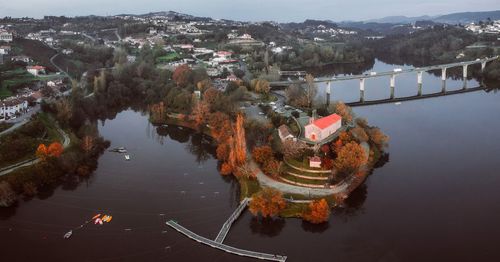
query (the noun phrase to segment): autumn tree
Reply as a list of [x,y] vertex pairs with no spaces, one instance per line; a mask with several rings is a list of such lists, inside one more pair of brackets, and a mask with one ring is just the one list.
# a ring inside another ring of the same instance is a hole
[[88,155],[92,150],[94,146],[94,138],[91,136],[88,135],[84,136],[81,143],[81,147],[84,152]]
[[8,207],[15,203],[17,200],[17,196],[10,184],[5,181],[1,181],[3,182],[0,182],[0,207]]
[[270,85],[268,81],[263,79],[253,79],[251,82],[251,86],[254,90],[255,92],[264,94],[268,94],[270,90]]
[[37,149],[35,154],[37,158],[42,159],[40,160],[44,160],[46,158],[47,154],[47,148],[45,144],[40,144]]
[[277,216],[286,206],[286,202],[282,195],[282,193],[274,189],[270,188],[265,188],[252,196],[252,200],[249,204],[249,209],[254,216],[258,216],[259,215],[265,218],[271,218]]
[[313,76],[311,74],[307,74],[305,78],[306,82],[305,98],[307,103],[307,107],[312,108],[314,100],[317,94],[317,87],[314,81],[315,81]]
[[386,147],[389,140],[389,137],[382,132],[379,128],[375,127],[367,129],[367,132],[371,142],[380,150],[384,149]]
[[236,120],[235,128],[234,132],[235,136],[235,144],[234,148],[235,152],[235,156],[236,164],[241,165],[246,162],[246,151],[247,153],[245,134],[244,121],[244,117],[242,114],[238,114]]
[[196,126],[199,128],[206,124],[208,120],[209,114],[210,113],[209,106],[206,102],[202,101],[198,101],[195,105],[193,109],[192,115]]
[[309,222],[314,224],[318,224],[323,223],[328,221],[330,214],[330,208],[327,201],[324,199],[319,199],[321,200],[316,200],[310,203],[309,204],[308,208],[303,215],[303,219]]
[[67,124],[68,123],[72,116],[72,110],[70,102],[66,99],[60,99],[55,103],[55,107],[57,111],[57,113],[56,115],[58,120],[65,124]]
[[50,157],[58,158],[62,154],[64,149],[62,145],[58,142],[52,142],[48,147],[44,144],[40,144],[37,149],[35,154],[39,159],[44,160],[45,160]]
[[52,142],[47,149],[47,154],[49,157],[53,157],[57,158],[60,157],[64,150],[63,146],[58,142]]
[[366,142],[370,139],[369,138],[367,134],[364,129],[358,126],[350,130],[350,132],[354,138],[355,137],[359,142]]
[[273,151],[271,147],[267,145],[264,146],[256,147],[255,147],[252,152],[252,156],[255,161],[259,164],[263,164],[265,163],[274,157],[273,155]]
[[268,175],[275,178],[279,176],[280,172],[280,170],[281,162],[272,157],[273,158],[269,159],[266,163],[265,162],[263,168],[263,172]]
[[175,69],[173,75],[172,74],[172,79],[176,82],[178,86],[183,87],[188,86],[186,85],[190,82],[191,74],[192,71],[187,64],[183,64]]
[[339,152],[337,153],[337,157],[334,162],[334,165],[337,170],[344,173],[350,173],[355,171],[359,169],[362,165],[366,164],[368,159],[364,149],[362,146],[355,142],[349,142],[341,148]]
[[352,123],[353,121],[353,116],[352,109],[346,105],[342,102],[340,101],[338,101],[330,105],[329,110],[330,112],[335,113],[341,116],[342,118],[343,123]]
[[283,155],[287,158],[297,158],[301,156],[308,147],[305,143],[299,141],[287,140],[282,143],[282,151]]
[[159,102],[150,106],[151,119],[152,121],[157,123],[163,121],[166,117],[166,108],[164,103],[163,102]]

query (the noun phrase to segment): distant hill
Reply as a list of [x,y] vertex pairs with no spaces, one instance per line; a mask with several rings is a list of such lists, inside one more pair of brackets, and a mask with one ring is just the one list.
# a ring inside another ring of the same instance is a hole
[[417,21],[424,21],[422,20],[432,21],[438,23],[456,24],[463,23],[461,24],[475,22],[482,20],[485,20],[489,18],[493,20],[500,20],[500,10],[496,11],[472,12],[466,12],[454,13],[445,15],[431,16],[427,16],[427,15],[415,17],[399,16],[390,16],[378,19],[373,19],[365,21],[367,23],[381,23],[398,24],[402,24],[413,23]]
[[432,17],[426,15],[417,17],[397,16],[390,16],[378,19],[373,19],[365,21],[368,23],[384,23],[397,24],[408,23],[412,23],[416,21],[427,20],[432,20],[433,17]]
[[463,23],[461,24],[487,20],[489,18],[492,20],[500,20],[500,10],[495,11],[477,12],[466,12],[456,13],[445,15],[440,16],[431,20],[441,23],[456,24]]

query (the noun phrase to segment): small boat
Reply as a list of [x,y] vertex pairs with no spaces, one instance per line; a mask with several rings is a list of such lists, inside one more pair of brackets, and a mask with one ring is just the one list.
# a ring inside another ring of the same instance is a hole
[[64,236],[65,239],[69,239],[72,235],[73,231],[72,233],[72,230],[71,230],[67,232]]
[[401,102],[396,102],[395,105],[401,105]]
[[102,219],[98,218],[94,221],[94,224],[98,225],[96,224],[103,225],[103,223]]
[[111,222],[111,221],[113,217],[112,216],[108,216],[108,218],[106,222],[109,222],[107,223]]
[[130,159],[130,155],[127,154],[125,155],[124,156],[127,161],[131,160]]

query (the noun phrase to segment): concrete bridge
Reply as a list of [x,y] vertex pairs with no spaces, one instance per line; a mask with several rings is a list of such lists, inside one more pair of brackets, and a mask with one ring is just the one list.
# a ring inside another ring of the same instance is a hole
[[[447,93],[446,89],[447,69],[457,67],[462,67],[464,82],[464,89],[467,89],[466,83],[466,79],[468,75],[468,66],[480,63],[482,72],[485,68],[487,63],[499,59],[499,56],[489,58],[477,59],[473,61],[460,62],[416,68],[402,69],[394,69],[393,71],[385,72],[372,72],[367,74],[343,76],[321,79],[315,79],[314,83],[327,83],[326,90],[327,98],[327,104],[329,104],[331,93],[331,87],[334,82],[352,80],[358,79],[359,81],[360,98],[358,104],[365,102],[364,96],[365,90],[365,80],[369,78],[384,77],[390,76],[390,81],[389,85],[390,89],[390,98],[382,101],[395,101],[395,97],[396,79],[397,75],[407,73],[416,73],[416,79],[418,91],[416,96],[411,96],[412,100],[426,97],[422,95],[422,87],[423,73],[427,71],[437,70],[441,70],[442,88],[441,93],[435,93],[442,95]],[[270,83],[271,87],[289,86],[291,84],[302,84],[306,82],[303,80],[299,80],[297,81],[279,81]]]
[[282,76],[304,76],[308,73],[305,71],[279,71],[279,75]]

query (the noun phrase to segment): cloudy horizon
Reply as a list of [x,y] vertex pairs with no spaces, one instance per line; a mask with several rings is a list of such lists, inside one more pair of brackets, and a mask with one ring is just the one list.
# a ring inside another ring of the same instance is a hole
[[409,3],[404,1],[388,0],[381,0],[374,2],[363,0],[352,0],[347,2],[343,1],[311,0],[304,5],[304,1],[292,0],[276,0],[272,1],[264,0],[245,1],[239,0],[215,0],[203,2],[195,0],[174,1],[168,0],[146,0],[140,1],[122,0],[118,6],[114,0],[90,0],[84,1],[48,0],[7,1],[0,10],[0,17],[10,16],[15,17],[31,17],[40,18],[46,15],[62,16],[107,15],[130,14],[142,14],[161,11],[173,11],[197,16],[210,17],[217,19],[229,19],[243,21],[261,21],[298,22],[307,19],[315,19],[339,21],[344,21],[348,20],[359,21],[382,18],[389,16],[404,16],[441,15],[458,12],[491,11],[500,9],[500,5],[497,0],[455,1],[447,0],[421,0],[417,2]]

